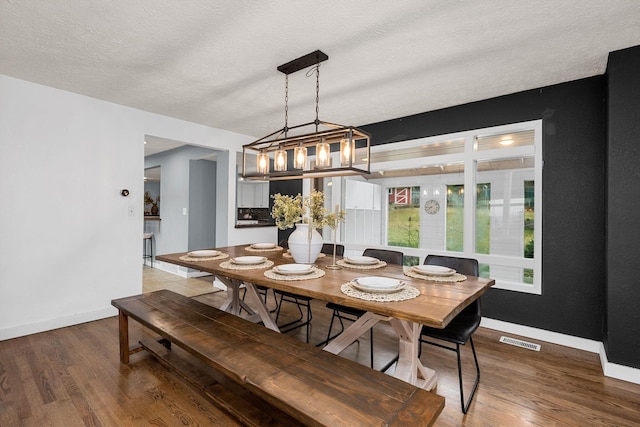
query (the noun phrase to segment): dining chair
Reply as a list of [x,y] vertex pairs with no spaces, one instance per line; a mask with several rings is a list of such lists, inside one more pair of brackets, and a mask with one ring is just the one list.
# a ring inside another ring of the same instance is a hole
[[[309,343],[309,330],[312,318],[311,302],[311,298],[306,297],[283,291],[274,291],[276,295],[280,297],[279,301],[276,301],[277,305],[276,316],[276,325],[280,316],[280,312],[283,303],[287,302],[295,304],[298,310],[299,315],[297,319],[278,326],[283,333],[305,326],[306,328],[306,342]],[[326,255],[333,254],[333,244],[325,243],[320,252]],[[336,245],[336,254],[341,256],[344,252],[344,245]]]
[[[481,303],[479,297],[458,314],[446,327],[442,329],[424,326],[421,328],[419,356],[422,351],[422,343],[430,344],[445,349],[456,352],[462,412],[466,414],[477,389],[480,377],[480,370],[472,336],[479,326],[481,319]],[[477,259],[451,257],[447,256],[428,255],[424,261],[424,265],[436,265],[454,269],[461,274],[473,276],[479,276],[479,268]],[[469,399],[465,402],[464,395],[460,346],[466,344],[467,340],[470,344],[476,367],[476,376]],[[455,344],[455,348],[428,340],[429,338],[447,342],[451,344]]]
[[[326,340],[322,343],[328,343],[333,339],[340,335],[344,330],[344,325],[343,320],[354,322],[367,312],[335,303],[327,303],[325,306],[333,311]],[[368,248],[363,252],[363,256],[374,257],[389,264],[393,264],[402,265],[404,256],[402,252],[398,251],[381,249]],[[374,356],[373,333],[373,327],[370,330],[370,367],[374,368]],[[338,333],[331,335],[334,319],[338,318],[340,325],[340,329]]]
[[[334,245],[331,243],[324,243],[320,252],[329,256],[333,256],[334,250]],[[336,256],[343,256],[344,252],[344,245],[338,244],[336,244]]]

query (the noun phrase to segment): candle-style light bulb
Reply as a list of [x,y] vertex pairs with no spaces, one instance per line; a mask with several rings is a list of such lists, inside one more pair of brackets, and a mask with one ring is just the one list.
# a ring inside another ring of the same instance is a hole
[[269,160],[268,155],[266,152],[262,152],[257,155],[257,169],[258,173],[260,173],[267,174],[269,170]]
[[350,140],[345,138],[340,141],[340,158],[341,166],[350,166],[353,161],[353,156],[356,152],[352,149],[352,145]]
[[297,169],[304,169],[306,165],[307,157],[307,148],[305,147],[299,146],[294,149],[294,168]]
[[328,143],[322,141],[316,145],[316,167],[326,167],[330,166],[330,147]]
[[286,151],[282,149],[277,149],[279,150],[275,151],[274,158],[274,170],[279,171],[286,171],[287,169],[287,153]]

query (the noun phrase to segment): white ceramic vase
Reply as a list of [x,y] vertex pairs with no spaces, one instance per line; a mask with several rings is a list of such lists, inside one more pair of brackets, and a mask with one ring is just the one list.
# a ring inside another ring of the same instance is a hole
[[318,257],[322,249],[323,243],[323,239],[316,229],[311,229],[311,239],[309,239],[309,224],[297,223],[296,228],[291,234],[288,239],[288,244],[291,255],[296,263],[309,264],[314,263]]

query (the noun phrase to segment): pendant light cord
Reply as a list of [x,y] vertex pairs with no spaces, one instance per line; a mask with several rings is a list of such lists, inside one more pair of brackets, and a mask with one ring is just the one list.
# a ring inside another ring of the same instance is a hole
[[287,138],[288,128],[288,74],[286,74],[285,77],[285,117],[284,134],[285,138]]

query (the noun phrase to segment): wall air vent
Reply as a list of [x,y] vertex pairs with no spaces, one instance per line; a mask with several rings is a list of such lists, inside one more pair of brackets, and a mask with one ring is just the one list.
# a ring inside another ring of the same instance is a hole
[[541,346],[537,344],[531,343],[517,339],[512,338],[503,336],[501,336],[499,340],[500,342],[535,351],[540,351],[541,347]]

